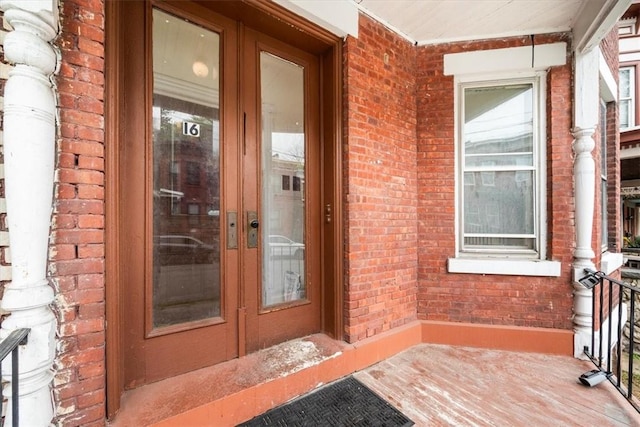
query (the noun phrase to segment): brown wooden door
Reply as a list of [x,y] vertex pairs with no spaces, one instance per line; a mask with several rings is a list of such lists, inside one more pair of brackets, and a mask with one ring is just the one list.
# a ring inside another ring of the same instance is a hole
[[[318,58],[247,28],[244,32],[243,71],[244,97],[243,108],[246,119],[243,192],[247,230],[246,253],[243,259],[243,288],[242,299],[246,308],[246,345],[249,352],[293,338],[320,331],[319,242],[320,217],[319,194],[319,73]],[[252,240],[256,235],[258,245],[253,244]]]
[[127,51],[124,58],[122,133],[120,139],[119,189],[121,200],[119,243],[124,296],[123,321],[125,364],[124,385],[129,388],[221,362],[282,341],[320,331],[319,254],[319,180],[318,105],[319,83],[317,59],[190,2],[161,3],[162,9],[153,7],[147,2],[127,2]]

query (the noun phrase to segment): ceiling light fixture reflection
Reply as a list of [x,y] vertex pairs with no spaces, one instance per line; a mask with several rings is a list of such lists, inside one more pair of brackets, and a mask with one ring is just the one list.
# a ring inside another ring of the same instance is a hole
[[194,74],[198,77],[203,78],[207,77],[209,74],[209,68],[204,62],[196,60],[192,65],[192,70]]

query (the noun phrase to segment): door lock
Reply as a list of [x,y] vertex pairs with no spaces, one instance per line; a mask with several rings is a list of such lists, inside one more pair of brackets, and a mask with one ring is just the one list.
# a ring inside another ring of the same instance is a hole
[[237,212],[233,211],[227,211],[227,249],[238,249],[237,228],[238,230],[237,223]]
[[253,211],[247,211],[247,221],[248,225],[247,230],[247,248],[258,248],[258,232],[259,222],[257,212]]

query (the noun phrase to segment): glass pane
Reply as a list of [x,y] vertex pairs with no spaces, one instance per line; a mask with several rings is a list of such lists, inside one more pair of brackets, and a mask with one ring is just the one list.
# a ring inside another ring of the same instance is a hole
[[620,98],[627,98],[631,97],[631,68],[622,68],[619,72],[619,86]]
[[159,327],[200,320],[220,316],[220,223],[219,104],[218,99],[219,35],[154,9],[153,40],[154,92],[153,107],[153,327]]
[[601,218],[602,216],[601,224],[601,231],[602,237],[601,244],[604,250],[608,247],[608,191],[607,181],[602,179],[601,184]]
[[476,155],[469,155],[465,156],[465,168],[485,168],[490,169],[494,167],[513,167],[524,166],[533,167],[533,153],[522,153],[520,154],[498,154]]
[[534,250],[534,238],[528,238],[484,237],[479,237],[475,236],[473,237],[465,237],[464,240],[465,249],[469,250],[478,249],[485,249],[489,247],[494,250],[498,250],[502,249],[507,250],[512,250],[516,249],[523,250]]
[[466,88],[464,94],[464,143],[465,156],[488,154],[518,153],[517,158],[525,159],[528,165],[533,165],[533,86],[529,84],[502,87]]
[[619,110],[620,128],[624,129],[630,127],[631,124],[630,119],[630,100],[621,100],[619,103]]
[[607,133],[608,129],[607,116],[607,105],[601,100],[600,107],[600,130],[599,134],[600,138],[600,145],[601,175],[606,177],[607,171]]
[[298,65],[261,51],[260,60],[262,112],[262,227],[262,307],[306,299],[305,266],[305,155],[304,110],[304,69]]
[[533,171],[504,171],[502,172],[466,172],[464,179],[464,234],[501,235],[505,234],[534,235],[534,212]]
[[504,86],[469,88],[464,89],[464,166],[463,183],[464,241],[465,249],[483,248],[502,249],[534,249],[535,242],[534,165],[534,120],[533,83]]
[[608,111],[607,104],[601,99],[600,108],[600,155],[601,163],[600,167],[601,181],[601,195],[600,199],[601,207],[601,234],[602,236],[601,245],[604,250],[608,247],[608,215],[607,211],[608,201],[607,174],[607,151]]

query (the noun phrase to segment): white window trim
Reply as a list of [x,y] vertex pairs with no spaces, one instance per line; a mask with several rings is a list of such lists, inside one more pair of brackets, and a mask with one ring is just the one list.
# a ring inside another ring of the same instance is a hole
[[620,268],[621,268],[624,263],[624,258],[622,253],[604,252],[602,255],[600,265],[600,269],[604,274],[609,275]]
[[[546,192],[546,176],[544,165],[546,165],[546,146],[538,147],[537,141],[546,141],[546,72],[535,72],[527,75],[519,74],[514,78],[489,79],[485,78],[477,79],[472,78],[468,81],[464,78],[456,79],[455,94],[457,102],[456,107],[456,144],[455,148],[456,162],[456,196],[457,200],[456,211],[456,221],[458,225],[456,236],[456,252],[458,257],[470,257],[474,258],[500,255],[539,260],[544,259],[546,246],[541,238],[545,234],[546,212],[541,201],[545,200]],[[464,179],[461,165],[462,159],[462,144],[460,139],[462,123],[462,113],[460,109],[464,88],[475,87],[481,87],[502,86],[524,84],[531,84],[534,91],[534,118],[538,125],[534,130],[534,140],[537,144],[534,148],[533,167],[535,178],[533,193],[535,201],[535,208],[534,215],[535,219],[534,230],[536,244],[534,250],[513,249],[497,250],[489,247],[475,250],[462,250],[464,238],[463,234],[462,189],[457,183],[462,183]]]
[[473,51],[444,55],[444,74],[460,77],[464,75],[473,75],[510,72],[509,73],[519,72],[544,71],[553,66],[565,65],[567,57],[567,45],[563,42],[557,43],[489,50]]
[[[620,66],[620,72],[625,69],[630,69],[629,77],[630,79],[629,83],[631,96],[623,98],[624,97],[620,96],[618,102],[621,103],[622,101],[629,102],[628,114],[627,121],[630,126],[624,127],[620,126],[620,130],[630,129],[636,127],[635,118],[635,102],[636,104],[635,93],[636,90],[635,85],[635,81],[636,77],[635,74],[636,70],[634,66]],[[619,121],[622,122],[622,120]]]
[[[633,18],[621,19],[619,20],[618,25],[618,34],[622,36],[631,36],[635,35],[636,21],[636,17],[631,17]],[[628,29],[628,31],[623,31],[623,29]]]
[[[448,260],[448,272],[456,273],[559,277],[561,272],[561,262],[546,259],[547,232],[546,225],[546,100],[546,71],[549,67],[566,64],[566,43],[553,43],[555,44],[535,46],[535,56],[531,54],[534,48],[526,47],[469,52],[445,55],[444,60],[445,75],[454,75],[454,114],[455,142],[454,147],[456,183],[455,190],[455,232],[456,242],[455,257]],[[538,255],[535,259],[527,259],[509,258],[505,255],[471,254],[460,254],[461,221],[460,212],[460,194],[459,185],[461,185],[459,147],[460,131],[459,93],[461,83],[472,82],[495,81],[500,85],[500,80],[521,78],[538,79],[538,110],[539,117],[538,129],[542,132],[538,140],[542,142],[537,162],[538,171],[537,192],[536,196],[539,204]],[[531,64],[531,57],[535,57],[535,64]]]
[[557,261],[527,260],[505,259],[475,258],[448,258],[448,273],[455,273],[483,274],[502,275],[555,277],[559,277],[561,273],[561,263]]
[[618,85],[614,76],[610,69],[608,64],[602,52],[599,49],[599,67],[600,89],[600,95],[602,99],[606,102],[612,102],[617,101],[618,97]]

